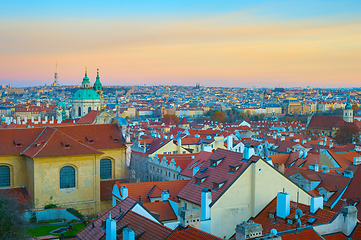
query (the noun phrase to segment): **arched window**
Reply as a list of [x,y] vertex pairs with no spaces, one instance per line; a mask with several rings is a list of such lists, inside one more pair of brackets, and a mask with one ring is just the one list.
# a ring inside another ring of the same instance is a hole
[[75,170],[73,167],[69,166],[66,166],[60,169],[60,189],[69,188],[75,188],[75,178],[76,178],[75,174]]
[[79,107],[78,110],[78,116],[81,116],[81,107]]
[[112,177],[112,161],[109,159],[101,159],[100,162],[100,178],[103,179],[111,179]]
[[10,175],[10,167],[3,165],[1,166],[0,167],[0,187],[9,187],[11,186]]
[[91,107],[88,107],[88,113],[91,111]]

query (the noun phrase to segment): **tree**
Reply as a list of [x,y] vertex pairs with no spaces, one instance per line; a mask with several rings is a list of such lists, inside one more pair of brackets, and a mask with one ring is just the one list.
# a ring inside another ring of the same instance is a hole
[[348,143],[356,142],[356,143],[360,141],[360,134],[359,136],[360,131],[358,127],[353,123],[347,123],[343,125],[337,130],[335,138],[335,142],[340,145],[344,145]]
[[211,116],[210,119],[214,121],[217,121],[219,123],[224,123],[226,119],[226,117],[223,113],[222,111],[214,111]]
[[352,105],[352,108],[353,110],[355,116],[359,110],[359,106],[357,104],[353,104],[355,105]]
[[248,114],[244,112],[240,112],[239,115],[241,119],[247,122],[249,122],[250,118],[249,114]]
[[24,217],[24,206],[20,205],[18,201],[6,195],[1,195],[0,198],[0,239],[21,239],[26,238],[26,229],[27,223]]
[[163,123],[167,122],[170,117],[175,124],[181,123],[180,122],[180,121],[176,115],[174,114],[165,114],[164,116],[163,114],[162,123]]

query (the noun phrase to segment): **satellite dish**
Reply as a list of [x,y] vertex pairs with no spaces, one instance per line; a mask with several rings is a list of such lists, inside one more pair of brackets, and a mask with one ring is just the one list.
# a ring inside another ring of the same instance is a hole
[[277,234],[277,230],[275,229],[271,229],[270,233],[272,236],[276,236]]

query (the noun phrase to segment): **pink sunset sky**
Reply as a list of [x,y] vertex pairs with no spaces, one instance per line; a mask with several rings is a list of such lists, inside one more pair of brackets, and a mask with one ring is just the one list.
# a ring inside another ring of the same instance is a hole
[[[160,84],[175,85],[192,85],[199,83],[204,86],[269,87],[281,86],[288,87],[296,86],[327,87],[361,87],[361,22],[360,5],[351,0],[348,6],[338,5],[337,1],[319,1],[315,7],[313,1],[298,1],[298,4],[286,5],[291,1],[252,1],[252,4],[242,5],[236,3],[232,6],[218,6],[216,2],[207,9],[200,3],[195,6],[155,6],[151,9],[138,9],[136,4],[120,5],[113,3],[103,6],[72,5],[66,1],[60,6],[46,5],[40,11],[35,4],[18,9],[9,3],[0,10],[0,84],[10,84],[14,86],[27,86],[52,84],[57,60],[60,85],[80,84],[84,74],[84,68],[88,67],[88,75],[93,83],[99,67],[103,85],[156,85]],[[191,5],[191,0],[183,3]]]

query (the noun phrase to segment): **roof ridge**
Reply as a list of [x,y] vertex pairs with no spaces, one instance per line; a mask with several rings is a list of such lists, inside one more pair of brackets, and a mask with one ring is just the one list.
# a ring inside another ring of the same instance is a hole
[[[54,130],[50,136],[36,153],[36,154],[33,155],[34,158],[42,149],[43,149],[53,136],[57,130],[57,129],[46,126],[44,130],[39,136],[40,136],[45,132],[46,132],[48,128],[52,130]],[[30,145],[30,146],[34,144],[37,141],[33,141],[35,142]]]

